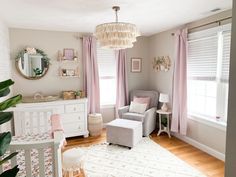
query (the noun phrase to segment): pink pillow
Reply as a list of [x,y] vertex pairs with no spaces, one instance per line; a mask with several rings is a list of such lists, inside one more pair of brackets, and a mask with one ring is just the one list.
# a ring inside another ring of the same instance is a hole
[[151,98],[149,97],[138,97],[134,96],[133,101],[133,102],[143,104],[147,104],[147,109],[149,109],[150,102]]

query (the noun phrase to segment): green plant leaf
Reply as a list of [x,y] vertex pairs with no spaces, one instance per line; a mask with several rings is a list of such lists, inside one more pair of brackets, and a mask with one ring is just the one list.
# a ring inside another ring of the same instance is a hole
[[10,121],[13,116],[13,113],[11,112],[0,112],[0,125],[4,123],[9,121],[9,119]]
[[15,83],[10,79],[9,79],[7,80],[6,80],[2,82],[0,82],[0,97],[2,97],[8,95],[10,91],[9,87]]
[[11,140],[11,133],[9,132],[3,132],[5,133],[1,133],[0,136],[0,156],[4,155],[4,154],[9,147]]
[[8,88],[6,88],[6,89],[0,92],[0,97],[2,97],[6,96],[10,93],[10,89]]
[[18,152],[15,152],[6,157],[2,160],[0,160],[0,165],[1,165],[12,158],[18,154]]
[[1,103],[0,104],[0,111],[2,111],[8,109],[10,107],[14,106],[21,101],[22,97],[21,95],[16,95],[18,96],[15,96],[6,100]]
[[4,172],[0,175],[0,177],[15,177],[17,174],[19,170],[18,165],[13,168]]

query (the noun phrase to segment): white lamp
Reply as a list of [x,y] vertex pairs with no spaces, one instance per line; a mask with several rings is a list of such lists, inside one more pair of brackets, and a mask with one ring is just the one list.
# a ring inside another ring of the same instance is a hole
[[166,103],[170,102],[169,101],[169,97],[168,94],[160,93],[160,96],[159,101],[163,103],[162,108],[161,106],[161,110],[166,112],[168,109],[168,107]]

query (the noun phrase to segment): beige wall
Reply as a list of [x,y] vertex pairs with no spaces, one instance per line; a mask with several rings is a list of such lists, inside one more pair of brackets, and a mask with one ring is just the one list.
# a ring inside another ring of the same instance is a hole
[[[1,20],[0,23],[0,82],[4,80],[12,78],[11,77],[11,69],[10,58],[9,41],[9,32],[7,27]],[[2,98],[0,98],[0,101],[4,99]]]
[[[10,56],[9,43],[9,32],[7,27],[0,19],[0,82],[11,78]],[[2,125],[0,125],[0,132],[10,130],[10,124],[9,122]],[[8,96],[1,98],[0,97],[0,102],[1,102],[7,99],[11,94],[8,95]]]
[[[149,77],[149,71],[148,73],[149,67],[148,46],[148,38],[146,37],[138,37],[137,42],[135,42],[133,48],[127,49],[127,54],[128,78],[128,82],[129,90],[140,89],[148,89]],[[136,58],[134,57],[141,58],[142,58],[142,71],[139,73],[135,73],[131,72],[131,58]]]
[[[172,81],[173,77],[174,57],[174,38],[171,34],[176,30],[172,29],[173,30],[166,31],[149,37],[149,55],[150,81],[149,83],[150,89],[155,89],[161,92],[168,93],[172,97]],[[215,150],[217,154],[220,154],[220,156],[224,156],[225,150],[226,134],[225,130],[220,129],[207,125],[206,124],[189,119],[188,124],[187,137],[181,137],[189,139],[196,144],[200,144],[206,146]],[[169,55],[172,60],[172,65],[170,71],[166,72],[156,72],[151,69],[151,65],[152,61],[155,56],[162,56],[164,55]],[[231,16],[232,11],[230,10],[195,22],[186,25],[190,28],[203,24],[221,19],[227,17]],[[214,24],[213,27],[218,24]]]
[[234,0],[233,11],[233,18],[232,37],[231,52],[230,69],[229,90],[228,118],[227,137],[226,160],[225,177],[231,177],[235,176],[236,172],[236,143],[235,139],[236,131],[235,127],[236,123],[236,117],[235,119],[236,111],[236,99],[235,95],[236,85],[236,49],[235,51],[236,45],[236,0]]
[[[24,96],[32,96],[36,92],[41,92],[46,95],[51,94],[60,94],[64,90],[73,90],[82,89],[83,85],[83,76],[82,78],[83,71],[81,58],[82,56],[82,40],[78,40],[74,37],[75,33],[69,32],[46,31],[40,30],[16,29],[10,29],[10,44],[12,71],[12,77],[15,82],[14,89],[14,93],[20,93]],[[31,46],[34,47],[39,48],[45,51],[51,59],[51,63],[50,68],[46,76],[39,80],[28,80],[19,75],[15,67],[15,57],[18,51],[22,49],[27,46]],[[139,37],[133,48],[127,50],[127,62],[128,80],[129,90],[138,89],[144,89],[148,87],[148,62],[147,43],[148,41],[146,37]],[[81,74],[80,78],[61,79],[58,75],[58,71],[59,63],[57,60],[57,51],[64,48],[73,48],[78,51],[80,63]],[[130,57],[138,57],[142,58],[142,73],[130,73]],[[101,112],[102,112],[105,123],[110,121],[115,118],[115,113],[114,108],[102,108]]]
[[[14,93],[20,93],[24,96],[32,96],[36,92],[41,92],[44,94],[60,94],[64,90],[75,90],[82,89],[82,70],[81,63],[82,65],[81,58],[82,40],[78,40],[74,37],[75,33],[69,32],[44,31],[40,30],[13,29],[12,29],[10,29],[10,48],[12,64],[12,77],[15,82],[14,89]],[[48,56],[51,60],[51,64],[48,72],[45,77],[39,80],[28,80],[19,75],[15,67],[15,58],[16,54],[26,46],[30,46],[34,47],[39,48],[45,51]],[[58,75],[58,71],[59,63],[57,60],[57,54],[58,50],[63,50],[63,48],[72,48],[78,51],[80,64],[81,74],[81,78],[77,78],[61,79]]]

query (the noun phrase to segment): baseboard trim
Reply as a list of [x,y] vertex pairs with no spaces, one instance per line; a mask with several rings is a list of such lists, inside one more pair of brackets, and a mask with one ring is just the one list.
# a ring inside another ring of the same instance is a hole
[[225,154],[221,153],[222,152],[217,151],[214,149],[199,142],[189,137],[180,135],[176,133],[173,133],[172,135],[185,142],[205,152],[215,157],[220,160],[225,161]]

